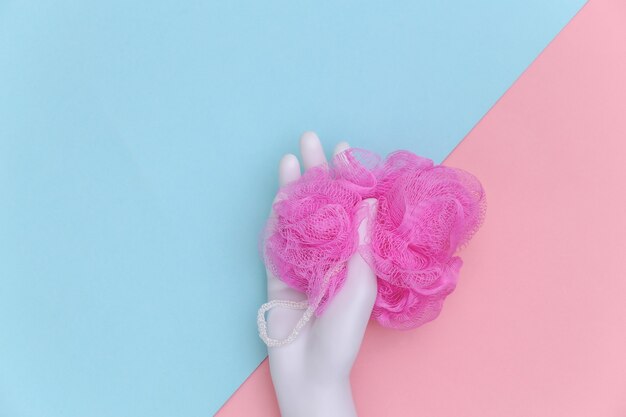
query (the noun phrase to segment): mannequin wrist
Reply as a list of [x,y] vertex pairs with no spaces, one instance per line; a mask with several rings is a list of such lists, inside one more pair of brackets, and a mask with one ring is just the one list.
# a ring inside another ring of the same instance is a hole
[[282,417],[353,417],[357,416],[352,394],[349,378],[340,377],[331,379],[319,380],[311,379],[299,381],[292,381],[286,384],[275,386]]

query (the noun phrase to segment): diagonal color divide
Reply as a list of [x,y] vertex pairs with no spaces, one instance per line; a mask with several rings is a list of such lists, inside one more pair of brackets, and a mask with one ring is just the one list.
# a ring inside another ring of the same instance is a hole
[[405,147],[440,162],[583,4],[584,0],[375,1],[303,2],[279,0],[209,1],[187,0],[0,1],[0,415],[14,417],[205,416],[216,411],[266,355],[264,347],[255,334],[255,310],[264,300],[264,275],[255,244],[276,187],[276,164],[283,152],[295,151],[298,134],[315,128],[329,147],[340,139],[382,153]]
[[[586,5],[449,156],[444,163],[474,172],[486,187],[489,205],[486,223],[464,254],[465,263],[457,291],[449,298],[441,316],[435,322],[411,332],[390,331],[371,323],[352,375],[354,393],[360,416],[469,416],[552,417],[558,415],[577,417],[626,415],[626,265],[623,258],[626,251],[626,116],[626,3],[620,0],[593,0]],[[216,415],[220,417],[242,416],[255,417],[278,416],[267,365],[264,361]]]

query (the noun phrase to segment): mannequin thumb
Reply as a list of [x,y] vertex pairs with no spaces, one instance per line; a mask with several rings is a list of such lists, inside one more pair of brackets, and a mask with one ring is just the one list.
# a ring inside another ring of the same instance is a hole
[[362,219],[358,229],[359,239],[359,244],[364,244],[369,241],[370,231],[370,225],[373,225],[374,220],[376,216],[378,203],[375,198],[369,198],[362,201],[358,210],[358,218]]

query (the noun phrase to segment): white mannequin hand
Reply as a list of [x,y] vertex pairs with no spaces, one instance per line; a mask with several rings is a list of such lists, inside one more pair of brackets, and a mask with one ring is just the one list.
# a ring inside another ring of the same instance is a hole
[[[347,276],[344,286],[331,301],[322,315],[316,319],[314,315],[303,328],[294,342],[284,346],[268,348],[270,369],[282,417],[299,417],[316,416],[333,417],[356,416],[349,379],[350,372],[360,347],[376,296],[377,287],[375,274],[357,251],[349,261]],[[302,311],[276,308],[268,312],[268,333],[271,338],[281,339],[287,337],[302,315]],[[300,145],[304,168],[308,169],[326,162],[322,146],[315,133],[307,132],[301,136]],[[268,290],[268,299],[301,301],[306,299],[306,295],[290,288],[267,270]],[[279,182],[281,186],[299,178],[301,174],[298,158],[289,153],[281,159],[279,171]],[[363,201],[362,210],[369,210],[371,215],[376,208],[375,200],[371,199]],[[360,240],[364,238],[370,216],[366,216],[359,228]],[[348,148],[348,143],[340,142],[335,149],[335,155]]]

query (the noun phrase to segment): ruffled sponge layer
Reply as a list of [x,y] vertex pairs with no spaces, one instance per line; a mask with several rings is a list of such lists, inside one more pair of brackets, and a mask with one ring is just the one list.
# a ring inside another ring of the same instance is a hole
[[[292,288],[306,293],[311,304],[316,305],[316,315],[322,314],[327,304],[341,288],[346,278],[346,262],[358,250],[376,273],[378,284],[378,292],[372,315],[383,326],[402,329],[414,328],[437,317],[446,296],[454,290],[462,262],[455,252],[466,244],[482,223],[486,208],[485,194],[479,181],[472,175],[462,170],[434,164],[431,160],[405,151],[394,152],[383,160],[375,154],[361,149],[350,149],[334,157],[331,163],[310,169],[298,180],[282,188],[265,231],[263,242],[264,256],[268,269]],[[358,227],[362,220],[359,208],[362,200],[372,197],[378,199],[378,210],[371,222],[366,242],[359,246]]]

